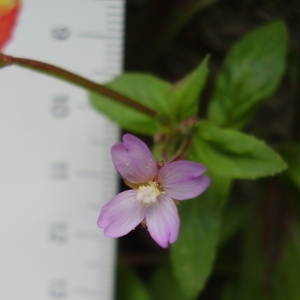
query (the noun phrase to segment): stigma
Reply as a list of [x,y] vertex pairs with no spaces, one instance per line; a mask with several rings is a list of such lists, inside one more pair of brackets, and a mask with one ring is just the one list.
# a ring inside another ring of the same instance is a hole
[[157,197],[162,193],[159,186],[158,182],[154,181],[150,181],[147,185],[143,185],[139,187],[137,195],[137,200],[141,201],[145,204],[149,204],[154,203],[157,201]]

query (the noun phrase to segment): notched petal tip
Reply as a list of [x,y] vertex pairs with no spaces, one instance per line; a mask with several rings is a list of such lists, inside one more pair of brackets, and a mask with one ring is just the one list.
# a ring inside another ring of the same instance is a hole
[[126,133],[123,137],[123,142],[119,142],[114,145],[111,150],[112,158],[115,167],[124,179],[134,184],[139,184],[153,180],[154,177],[156,177],[158,170],[157,164],[150,150],[145,143],[138,138],[134,136]]
[[181,200],[185,200],[194,198],[204,192],[204,191],[209,185],[210,181],[208,176],[203,175],[207,168],[203,165],[195,162],[189,161],[176,161],[166,165],[159,170],[158,177],[161,184],[169,196],[174,199]]
[[137,226],[141,223],[145,216],[145,209],[143,205],[136,199],[137,194],[137,190],[131,190],[120,193],[113,198],[105,205],[103,207],[100,213],[97,223],[98,227],[104,228],[104,234],[108,237],[115,238],[123,236],[127,234]]
[[151,206],[149,206],[146,212],[146,220],[147,226],[149,233],[153,239],[157,244],[163,248],[167,248],[168,246],[176,241],[178,236],[180,223],[178,212],[176,206],[171,198],[161,194],[158,198],[158,202]]

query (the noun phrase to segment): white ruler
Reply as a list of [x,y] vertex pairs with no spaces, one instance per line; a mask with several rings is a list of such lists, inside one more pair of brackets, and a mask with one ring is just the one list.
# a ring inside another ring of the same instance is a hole
[[[87,92],[62,81],[14,66],[0,70],[0,271],[0,300],[90,300],[109,300],[113,298],[115,246],[113,241],[104,237],[102,231],[95,226],[101,206],[116,194],[117,178],[110,157],[110,148],[118,139],[118,128],[106,119],[95,112],[88,104]],[[5,49],[5,53],[44,61],[63,67],[99,82],[108,80],[119,74],[122,69],[123,23],[124,13],[124,0],[24,0],[13,40]]]

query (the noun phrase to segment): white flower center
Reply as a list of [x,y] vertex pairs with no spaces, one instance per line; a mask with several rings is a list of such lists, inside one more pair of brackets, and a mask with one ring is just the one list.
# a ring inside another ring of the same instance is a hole
[[152,181],[148,182],[148,185],[144,186],[144,185],[139,187],[137,195],[137,200],[141,201],[145,204],[155,203],[157,199],[158,196],[162,193],[159,189],[159,185],[157,182],[153,182]]

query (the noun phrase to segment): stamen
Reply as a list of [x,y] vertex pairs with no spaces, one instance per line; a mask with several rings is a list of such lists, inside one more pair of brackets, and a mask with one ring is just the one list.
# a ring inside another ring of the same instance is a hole
[[151,181],[147,183],[149,184],[145,186],[144,185],[139,187],[137,195],[137,200],[141,201],[145,204],[155,203],[157,199],[157,198],[161,193],[160,189],[159,191],[159,186],[158,182],[155,182]]

